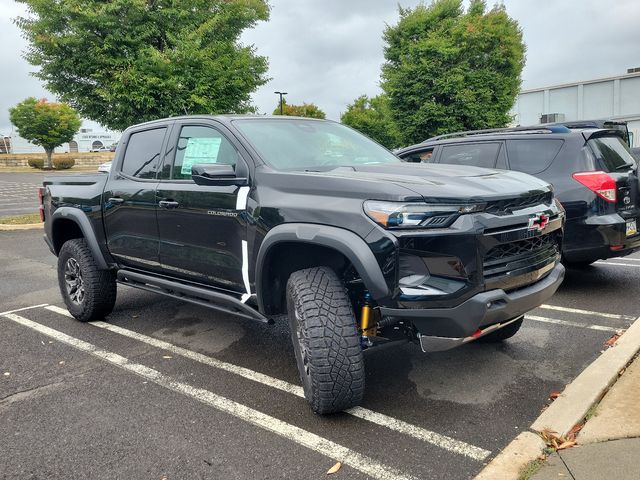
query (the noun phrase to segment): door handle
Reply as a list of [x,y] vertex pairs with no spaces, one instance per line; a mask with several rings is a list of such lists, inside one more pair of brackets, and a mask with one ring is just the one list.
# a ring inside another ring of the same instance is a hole
[[108,202],[112,203],[113,204],[120,204],[124,203],[124,199],[120,197],[110,197],[109,199],[108,197]]
[[158,205],[163,208],[171,209],[176,208],[179,206],[179,202],[167,200],[162,200],[158,202]]

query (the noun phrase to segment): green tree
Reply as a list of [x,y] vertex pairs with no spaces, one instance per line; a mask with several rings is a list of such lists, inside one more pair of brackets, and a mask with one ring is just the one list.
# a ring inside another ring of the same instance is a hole
[[42,0],[16,0],[28,6],[30,15],[15,20],[31,44],[24,58],[39,69],[34,75],[43,81],[49,90],[74,107],[84,116],[112,129],[120,130],[132,124],[157,118],[190,113],[241,113],[253,111],[250,95],[257,87],[266,83],[267,59],[256,55],[254,47],[240,44],[239,37],[244,30],[269,17],[269,8],[265,0],[76,0],[64,1]]
[[[288,116],[295,116],[315,118],[323,119],[326,118],[326,114],[319,107],[314,104],[303,103],[302,105],[298,105],[288,104],[283,98],[283,115]],[[280,107],[279,102],[273,112],[274,115],[280,115]]]
[[382,94],[375,97],[370,98],[365,95],[358,97],[352,104],[348,105],[347,110],[341,116],[341,122],[349,126],[358,130],[388,148],[394,148],[400,146],[399,136],[391,112],[389,105],[389,100],[386,95]]
[[427,6],[422,4],[413,9],[400,9],[400,19],[397,25],[387,27],[384,33],[386,61],[382,70],[382,87],[389,98],[392,113],[403,143],[416,143],[431,136],[461,130],[503,127],[510,121],[509,113],[521,84],[520,75],[525,62],[525,48],[518,23],[508,16],[503,6],[497,5],[488,11],[484,0],[472,0],[465,13],[461,0],[437,0]]
[[29,97],[9,110],[10,120],[17,129],[19,135],[32,143],[43,147],[47,156],[47,168],[53,168],[51,159],[54,149],[64,143],[71,141],[81,126],[81,121],[77,112],[68,105],[61,103],[50,103],[45,99],[37,100],[33,97]]

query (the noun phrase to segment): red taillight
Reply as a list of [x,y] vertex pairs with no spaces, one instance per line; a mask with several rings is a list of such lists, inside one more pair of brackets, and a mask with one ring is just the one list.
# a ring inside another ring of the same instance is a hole
[[615,203],[617,199],[616,193],[617,189],[615,180],[609,175],[602,171],[593,171],[591,172],[579,172],[572,175],[573,179],[585,186],[607,202]]
[[44,204],[43,206],[44,198],[44,187],[38,187],[37,192],[38,192],[38,196],[39,212],[41,222],[45,222],[44,209]]

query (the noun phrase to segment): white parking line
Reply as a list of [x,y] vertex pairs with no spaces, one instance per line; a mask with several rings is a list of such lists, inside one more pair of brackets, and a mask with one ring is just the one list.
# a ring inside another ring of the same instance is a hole
[[616,332],[620,330],[619,328],[590,324],[585,324],[583,323],[564,320],[550,318],[531,315],[525,315],[526,319],[540,322],[582,328],[594,330],[612,332]]
[[47,307],[49,305],[45,303],[45,304],[36,305],[17,309],[3,312],[0,312],[0,315],[4,315],[12,313],[19,312],[32,309],[43,307]]
[[564,312],[581,314],[586,315],[599,316],[604,318],[608,318],[622,320],[635,320],[636,317],[627,315],[617,314],[598,312],[580,309],[564,307],[561,306],[544,304],[537,308],[554,310]]
[[[614,257],[616,258],[611,260],[620,261],[625,261],[636,262],[640,262],[640,258],[630,257]],[[601,260],[600,262],[602,262]]]
[[[173,353],[206,365],[214,367],[270,387],[304,398],[304,393],[302,387],[290,383],[246,368],[225,362],[172,344],[152,337],[104,322],[90,322],[93,325]],[[482,461],[490,455],[490,451],[454,439],[365,408],[361,407],[355,407],[344,412],[361,419],[371,422],[455,453],[463,455],[478,461]],[[59,314],[71,317],[70,313],[65,309],[55,306],[45,306],[46,309]]]
[[347,465],[373,478],[381,480],[392,480],[413,479],[409,475],[380,463],[371,458],[310,432],[204,389],[198,388],[166,376],[159,371],[130,361],[126,358],[117,354],[100,349],[96,346],[15,314],[10,313],[2,316],[77,349],[95,356],[109,363],[136,374],[156,384],[191,398],[306,447],[311,450]]
[[607,261],[607,262],[602,261],[599,261],[595,262],[597,265],[614,266],[621,266],[633,268],[640,268],[640,265],[629,264],[625,263],[611,262]]

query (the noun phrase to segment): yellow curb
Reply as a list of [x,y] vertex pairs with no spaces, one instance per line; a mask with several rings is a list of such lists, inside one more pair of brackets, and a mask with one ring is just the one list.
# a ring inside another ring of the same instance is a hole
[[44,223],[34,223],[32,224],[19,224],[15,225],[7,224],[0,224],[0,231],[10,231],[27,230],[40,229],[44,227]]

